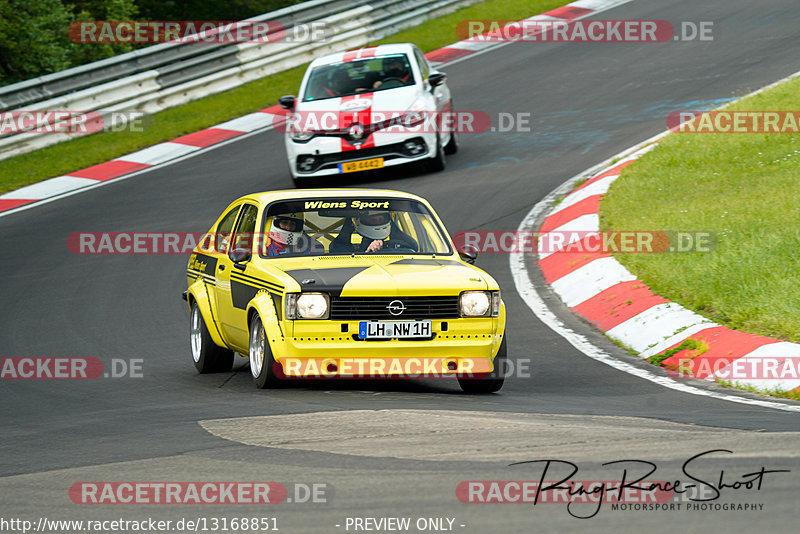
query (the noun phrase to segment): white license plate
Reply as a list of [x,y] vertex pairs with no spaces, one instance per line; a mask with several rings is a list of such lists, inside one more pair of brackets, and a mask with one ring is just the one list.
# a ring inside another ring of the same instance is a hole
[[432,336],[432,328],[430,319],[421,321],[361,321],[359,324],[359,337],[363,339],[423,338]]

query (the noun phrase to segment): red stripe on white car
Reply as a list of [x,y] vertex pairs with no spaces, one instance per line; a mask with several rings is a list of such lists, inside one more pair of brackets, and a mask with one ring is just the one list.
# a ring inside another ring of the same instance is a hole
[[376,48],[378,47],[368,47],[354,50],[350,50],[344,53],[343,60],[345,62],[349,62],[360,59],[370,58],[375,56]]
[[[356,111],[339,111],[339,121],[338,123],[341,128],[346,128],[355,123],[359,123],[364,126],[368,125],[372,123],[372,105],[364,109]],[[374,136],[371,134],[363,140],[365,141],[357,146],[352,145],[345,138],[340,138],[342,152],[351,151],[374,146]],[[344,103],[360,99],[372,99],[373,93],[366,93],[342,97],[339,105],[343,107]]]

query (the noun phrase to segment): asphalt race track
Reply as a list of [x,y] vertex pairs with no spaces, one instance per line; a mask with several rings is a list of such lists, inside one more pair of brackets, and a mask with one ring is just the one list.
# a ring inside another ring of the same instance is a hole
[[[131,231],[204,231],[231,200],[251,191],[292,188],[280,135],[268,130],[132,178],[0,218],[3,252],[0,258],[0,356],[92,356],[104,361],[141,359],[143,378],[103,378],[87,381],[1,380],[0,389],[0,516],[61,519],[221,517],[276,517],[281,532],[346,532],[347,517],[450,517],[457,532],[482,532],[674,530],[792,531],[800,508],[799,414],[677,392],[621,372],[586,357],[538,321],[516,293],[506,254],[482,254],[476,263],[499,281],[508,311],[509,357],[531,363],[531,377],[511,377],[498,395],[467,396],[451,381],[368,381],[292,383],[277,390],[256,391],[245,358],[238,359],[233,373],[199,376],[192,366],[188,343],[188,310],[179,295],[185,288],[185,255],[74,255],[65,246],[72,232]],[[420,194],[434,205],[451,234],[468,230],[515,230],[532,205],[564,181],[624,149],[664,130],[669,112],[714,106],[800,70],[800,13],[796,0],[637,0],[600,14],[599,18],[714,22],[713,41],[651,44],[511,44],[445,67],[457,110],[532,114],[532,132],[461,135],[461,148],[441,174],[376,174],[344,185],[396,189]],[[579,480],[618,480],[623,469],[602,463],[633,458],[657,463],[652,480],[687,479],[680,468],[688,458],[710,449],[730,449],[696,463],[698,478],[735,480],[762,468],[792,471],[765,475],[761,489],[727,490],[716,503],[761,503],[761,511],[612,511],[608,504],[592,519],[575,519],[564,504],[463,504],[456,498],[455,487],[464,480],[539,480],[541,465],[511,463],[545,458],[579,463]],[[327,503],[285,503],[274,506],[77,506],[66,492],[75,481],[277,481],[285,485],[323,483],[329,489]],[[571,324],[622,359],[633,359],[574,319]]]

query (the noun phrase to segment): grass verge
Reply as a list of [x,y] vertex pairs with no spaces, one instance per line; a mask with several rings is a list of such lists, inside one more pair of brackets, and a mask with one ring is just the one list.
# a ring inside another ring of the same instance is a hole
[[716,383],[721,386],[727,388],[738,389],[762,395],[784,398],[797,401],[800,401],[800,392],[793,390],[787,390],[775,387],[764,390],[758,389],[750,385],[741,383],[722,380],[715,380]]
[[[722,324],[738,330],[800,343],[800,177],[800,134],[697,134],[679,133],[668,136],[653,150],[625,169],[600,205],[601,230],[667,230],[710,231],[716,235],[716,249],[709,253],[637,254],[617,255],[617,259],[656,292]],[[737,102],[726,109],[739,110],[796,110],[800,97],[800,77],[759,94]]]
[[[274,105],[282,94],[295,94],[307,64],[293,69],[254,81],[231,90],[201,99],[149,116],[143,132],[106,132],[84,137],[4,160],[0,162],[0,193],[110,160],[141,149]],[[521,19],[565,5],[571,0],[488,0],[399,32],[374,44],[389,42],[414,42],[426,53],[458,40],[455,24],[464,19]]]

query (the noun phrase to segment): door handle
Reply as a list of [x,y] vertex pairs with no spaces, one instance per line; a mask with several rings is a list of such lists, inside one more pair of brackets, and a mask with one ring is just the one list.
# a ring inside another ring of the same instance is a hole
[[218,270],[223,271],[225,269],[225,265],[221,264],[220,266],[219,264]]

